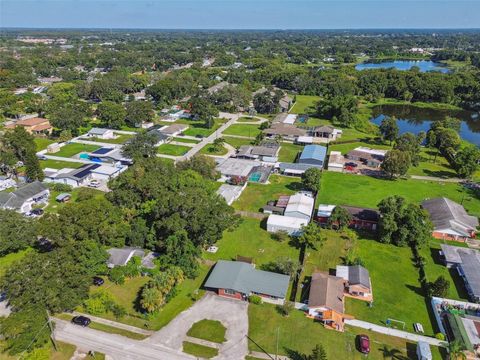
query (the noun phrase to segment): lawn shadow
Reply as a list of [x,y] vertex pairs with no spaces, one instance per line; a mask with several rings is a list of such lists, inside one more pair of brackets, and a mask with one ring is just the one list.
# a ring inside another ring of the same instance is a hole
[[448,270],[455,287],[456,290],[460,298],[467,300],[469,298],[467,290],[464,282],[458,273],[457,269],[452,268],[448,269]]
[[407,342],[407,357],[402,356],[398,357],[396,358],[400,360],[416,359],[417,357],[417,345],[414,343]]
[[288,357],[292,360],[305,360],[306,358],[305,354],[303,354],[295,350],[287,348],[284,348],[285,351]]
[[423,170],[423,171],[427,177],[428,176],[442,178],[444,179],[449,178],[455,177],[456,174],[452,171],[453,172],[442,170],[434,171],[426,169]]
[[295,191],[299,191],[303,190],[303,184],[300,182],[294,182],[287,184],[285,187],[290,190]]
[[410,290],[414,292],[414,293],[423,297],[425,296],[423,289],[420,287],[419,287],[412,285],[406,284],[405,286]]
[[435,264],[440,265],[444,265],[444,260],[443,262],[440,252],[442,250],[434,248],[430,248],[430,255],[434,263]]
[[260,222],[260,225],[261,229],[266,230],[267,230],[267,225],[268,217],[264,217]]
[[303,302],[309,298],[310,288],[312,277],[310,276],[305,276],[302,283],[301,289],[300,302]]

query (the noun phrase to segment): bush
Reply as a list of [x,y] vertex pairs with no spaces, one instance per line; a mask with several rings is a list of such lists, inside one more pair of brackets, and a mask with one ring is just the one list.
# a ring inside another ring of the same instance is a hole
[[282,230],[279,230],[279,231],[272,233],[271,236],[272,239],[279,242],[283,242],[289,239],[289,235],[286,231]]
[[262,298],[260,296],[254,295],[250,295],[248,299],[250,303],[257,305],[263,304],[262,303]]
[[98,315],[103,314],[109,311],[112,311],[116,305],[112,296],[112,295],[103,290],[93,294],[86,300],[85,299],[84,305],[87,311],[88,312],[93,315]]
[[120,305],[116,304],[113,304],[112,308],[111,306],[111,310],[116,319],[120,319],[124,317],[127,313],[125,308]]
[[289,301],[285,301],[283,305],[277,305],[276,309],[281,315],[287,317],[294,308],[294,304],[293,303]]
[[125,280],[124,269],[123,271],[122,267],[113,267],[115,268],[111,269],[108,275],[109,280],[118,285],[120,285],[124,284]]
[[435,338],[443,341],[445,340],[445,335],[442,333],[436,333],[435,336]]
[[72,187],[70,185],[58,183],[49,183],[49,187],[52,191],[63,192],[68,192],[72,191]]

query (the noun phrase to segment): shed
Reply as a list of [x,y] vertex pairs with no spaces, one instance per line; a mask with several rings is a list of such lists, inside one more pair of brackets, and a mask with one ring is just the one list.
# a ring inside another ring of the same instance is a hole
[[66,202],[70,200],[71,198],[71,194],[67,193],[63,193],[59,194],[56,198],[56,201],[59,202]]
[[319,145],[307,145],[302,152],[299,159],[298,163],[311,165],[323,168],[327,152],[326,147]]
[[267,231],[273,233],[280,231],[284,231],[293,236],[298,236],[301,234],[301,230],[302,226],[306,226],[308,224],[308,220],[296,217],[284,216],[272,214],[268,217],[267,224]]
[[284,212],[285,216],[289,216],[304,219],[308,222],[311,217],[315,201],[314,198],[303,193],[297,193],[297,194],[290,196],[287,206]]

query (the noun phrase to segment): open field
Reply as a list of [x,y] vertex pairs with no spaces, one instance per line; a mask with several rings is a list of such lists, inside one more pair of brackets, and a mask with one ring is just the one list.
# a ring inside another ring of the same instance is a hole
[[83,163],[75,162],[62,161],[56,160],[47,159],[45,160],[40,160],[40,165],[42,169],[49,168],[57,169],[68,168],[76,169],[84,165]]
[[228,153],[228,150],[223,146],[216,150],[213,144],[207,144],[201,149],[199,153],[201,154],[210,155],[215,155],[219,156],[224,155]]
[[432,176],[432,177],[449,178],[457,176],[454,170],[450,166],[446,158],[440,155],[438,150],[432,149],[422,148],[420,155],[421,157],[421,161],[417,167],[411,167],[408,172],[409,175]]
[[238,210],[243,210],[247,211],[260,212],[262,207],[267,204],[268,201],[278,199],[278,196],[283,195],[290,195],[302,189],[302,185],[299,178],[288,177],[277,175],[271,175],[269,179],[269,184],[265,184],[249,183],[238,200],[233,203],[233,207]]
[[367,176],[355,175],[331,172],[324,172],[322,176],[322,189],[319,194],[318,201],[324,204],[333,204],[359,206],[375,208],[380,201],[388,196],[395,195],[403,196],[408,200],[414,202],[419,203],[428,198],[441,197],[447,197],[459,203],[463,202],[464,206],[470,214],[480,216],[480,199],[471,191],[455,183],[449,183],[415,180],[410,180],[401,179],[394,181],[373,178]]
[[257,125],[245,124],[234,124],[230,126],[223,132],[226,135],[231,135],[244,136],[253,138],[257,136],[261,131]]
[[252,140],[248,139],[237,138],[228,136],[224,136],[223,138],[225,141],[227,143],[236,148],[238,148],[243,145],[250,145],[252,144]]
[[78,143],[71,143],[64,146],[58,152],[51,154],[55,156],[56,156],[69,158],[79,153],[84,152],[92,152],[98,149],[102,146],[98,146]]
[[226,341],[225,337],[226,329],[220,321],[204,319],[193,324],[187,333],[188,336],[206,340],[217,343],[222,343]]
[[296,159],[298,154],[302,151],[304,147],[300,145],[284,142],[280,144],[281,146],[279,153],[279,161],[282,162],[295,162]]
[[393,245],[380,243],[373,240],[358,239],[354,254],[362,260],[365,267],[369,270],[373,291],[373,307],[369,307],[367,302],[346,297],[346,313],[354,316],[358,319],[385,326],[385,321],[389,318],[405,322],[405,331],[414,332],[413,323],[418,322],[423,325],[426,335],[434,335],[434,329],[428,312],[429,304],[418,280],[419,274],[412,262],[412,253],[410,247],[397,247]]
[[240,225],[233,231],[225,231],[222,238],[215,245],[219,248],[216,254],[205,252],[203,254],[203,258],[214,261],[221,259],[226,260],[235,260],[238,255],[254,258],[255,265],[260,266],[276,260],[278,257],[289,257],[295,260],[298,260],[298,250],[288,244],[288,240],[282,243],[272,239],[270,234],[261,227],[261,221],[257,219],[247,218],[242,218]]
[[162,154],[176,156],[181,156],[188,152],[191,148],[191,147],[179,145],[167,144],[161,144],[157,149],[157,153]]
[[54,140],[51,140],[47,138],[41,137],[37,137],[34,139],[36,146],[36,150],[39,151],[46,149],[48,145],[54,143]]
[[[298,359],[301,354],[309,354],[316,344],[322,344],[327,353],[328,359],[348,360],[365,359],[365,355],[356,350],[356,335],[365,334],[370,337],[371,349],[368,359],[377,360],[389,359],[387,353],[389,349],[396,349],[409,359],[415,359],[416,344],[410,343],[403,339],[383,335],[365,330],[347,326],[344,333],[326,329],[320,324],[315,322],[311,319],[306,318],[303,312],[295,310],[287,317],[281,316],[273,305],[268,304],[256,305],[250,304],[248,309],[249,315],[249,337],[268,352],[274,355],[277,348],[277,331],[278,333],[278,354],[287,355],[293,359]],[[432,347],[433,359],[438,360],[442,358],[438,348]],[[251,341],[249,341],[249,349],[253,351],[259,351],[258,347]]]
[[319,100],[320,98],[319,96],[301,95],[296,95],[296,100],[294,106],[291,108],[290,113],[297,114],[309,114],[314,113],[316,104]]
[[196,144],[200,142],[199,140],[189,139],[191,138],[180,137],[175,137],[171,140],[178,142],[180,142]]
[[214,125],[210,128],[206,127],[204,121],[196,121],[185,119],[181,119],[174,122],[188,125],[189,127],[184,133],[184,135],[191,136],[198,136],[207,137],[219,128],[225,121],[224,119],[214,119]]

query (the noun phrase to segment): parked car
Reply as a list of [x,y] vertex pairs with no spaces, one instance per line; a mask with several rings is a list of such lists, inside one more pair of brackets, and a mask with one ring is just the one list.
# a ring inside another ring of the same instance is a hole
[[100,182],[98,180],[94,179],[90,181],[88,185],[90,187],[94,188],[98,188],[100,186]]
[[94,277],[93,278],[93,284],[97,286],[100,286],[104,284],[104,279],[100,277],[96,276]]
[[88,317],[82,316],[76,316],[72,318],[72,323],[76,325],[79,325],[84,327],[88,326],[91,322],[91,321]]
[[48,159],[45,155],[41,154],[37,154],[37,158],[40,160],[46,160]]
[[348,162],[344,164],[346,165],[344,166],[357,167],[358,165],[359,164],[352,162]]
[[358,335],[359,349],[361,353],[365,354],[369,354],[370,352],[370,341],[368,336],[366,335]]
[[29,214],[30,216],[35,217],[40,216],[44,214],[44,210],[40,208],[34,208],[36,209],[32,209]]

